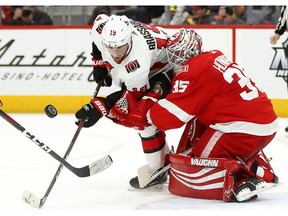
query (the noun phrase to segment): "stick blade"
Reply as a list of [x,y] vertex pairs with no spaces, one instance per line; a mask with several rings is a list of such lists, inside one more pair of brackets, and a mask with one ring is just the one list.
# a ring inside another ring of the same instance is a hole
[[111,166],[113,162],[112,158],[108,155],[107,155],[102,158],[92,163],[89,167],[90,171],[90,175],[93,175],[102,171],[110,167]]
[[150,171],[149,167],[147,164],[141,167],[137,170],[138,176],[139,185],[142,189],[143,188],[147,185],[153,180],[151,176],[149,171]]
[[32,193],[28,191],[25,191],[22,196],[23,201],[30,205],[31,206],[35,208],[39,208],[40,210],[41,206],[41,199],[40,199],[37,197]]
[[150,170],[148,164],[145,165],[141,167],[137,170],[138,175],[138,179],[140,188],[144,188],[146,186],[155,179],[159,176],[165,172],[170,169],[171,165],[172,164],[169,164],[164,167],[158,172],[152,176],[150,174]]

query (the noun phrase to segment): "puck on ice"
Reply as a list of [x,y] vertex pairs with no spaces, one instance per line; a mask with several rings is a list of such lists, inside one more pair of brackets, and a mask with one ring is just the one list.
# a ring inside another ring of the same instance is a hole
[[50,104],[46,106],[44,110],[46,115],[51,118],[55,118],[53,117],[57,116],[57,111],[55,107],[52,105]]

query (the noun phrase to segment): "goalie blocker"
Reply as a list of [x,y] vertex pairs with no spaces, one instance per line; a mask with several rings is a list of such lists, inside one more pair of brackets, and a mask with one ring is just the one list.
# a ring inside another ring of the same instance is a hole
[[[231,201],[236,201],[238,202],[247,201],[254,198],[259,193],[275,185],[278,182],[268,183],[263,180],[255,178],[255,175],[244,166],[240,161],[232,159],[210,158],[203,158],[191,157],[178,154],[170,154],[169,157],[171,164],[169,183],[169,191],[173,194],[180,196],[195,198],[206,199],[223,200],[228,202]],[[236,188],[234,175],[241,172],[241,175],[246,175],[248,180]]]

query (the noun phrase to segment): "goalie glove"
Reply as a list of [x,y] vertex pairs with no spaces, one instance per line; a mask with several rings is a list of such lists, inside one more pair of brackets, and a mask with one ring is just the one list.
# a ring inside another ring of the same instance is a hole
[[87,128],[93,126],[103,115],[107,115],[108,111],[105,105],[104,100],[103,98],[95,98],[91,100],[91,102],[85,105],[75,113],[75,117],[79,120],[77,122],[76,120],[76,125],[79,125],[80,121],[88,117],[88,118],[84,124],[84,125],[82,126]]
[[97,84],[101,82],[102,82],[102,86],[110,87],[112,84],[112,79],[108,72],[108,70],[103,62],[104,61],[100,58],[92,58],[93,66],[93,76],[94,80]]
[[[130,128],[134,128],[139,130],[143,130],[146,127],[150,125],[147,121],[146,115],[148,111],[153,105],[159,99],[160,95],[159,93],[154,93],[150,92],[146,95],[139,101],[137,102],[135,98],[133,97],[132,93],[128,92],[128,93],[124,92],[124,97],[121,98],[114,106],[110,111],[109,116],[113,114],[114,122],[116,123]],[[119,104],[123,104],[121,103],[125,104],[124,108],[120,108]],[[121,102],[122,103],[119,102],[122,98],[125,103]]]
[[132,93],[126,90],[125,90],[122,94],[120,98],[115,104],[110,111],[108,116],[107,117],[111,118],[114,122],[120,121],[120,122],[124,121],[130,110],[134,109],[136,107],[137,101]]

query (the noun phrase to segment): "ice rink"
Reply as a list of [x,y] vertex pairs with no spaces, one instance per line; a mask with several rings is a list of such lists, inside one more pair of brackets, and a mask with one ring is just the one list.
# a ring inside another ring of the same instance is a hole
[[[22,195],[25,190],[29,190],[39,198],[43,197],[59,165],[57,161],[28,139],[11,125],[7,123],[4,119],[0,118],[1,129],[0,134],[1,145],[0,158],[1,183],[0,210],[1,215],[80,215],[103,215],[107,214],[114,215],[136,215],[141,214],[150,215],[150,210],[163,212],[173,215],[180,213],[195,215],[199,213],[209,215],[251,215],[252,211],[258,215],[287,215],[288,207],[288,174],[287,170],[288,164],[287,156],[288,152],[288,140],[285,136],[284,128],[288,125],[288,119],[279,118],[280,129],[275,139],[264,151],[268,157],[273,157],[271,163],[280,180],[280,184],[261,194],[257,200],[246,203],[227,203],[220,201],[202,200],[180,197],[170,194],[166,187],[161,191],[127,191],[129,179],[135,176],[138,168],[146,163],[141,147],[140,140],[135,130],[119,126],[103,118],[92,128],[83,128],[68,159],[69,163],[76,167],[85,166],[106,155],[110,155],[114,162],[110,168],[93,176],[85,178],[79,178],[64,167],[43,208],[36,209],[22,201]],[[45,114],[12,114],[8,114],[58,154],[63,156],[77,128],[74,115],[60,113],[53,119],[48,118]],[[167,131],[167,138],[169,145],[177,147],[182,129]]]

